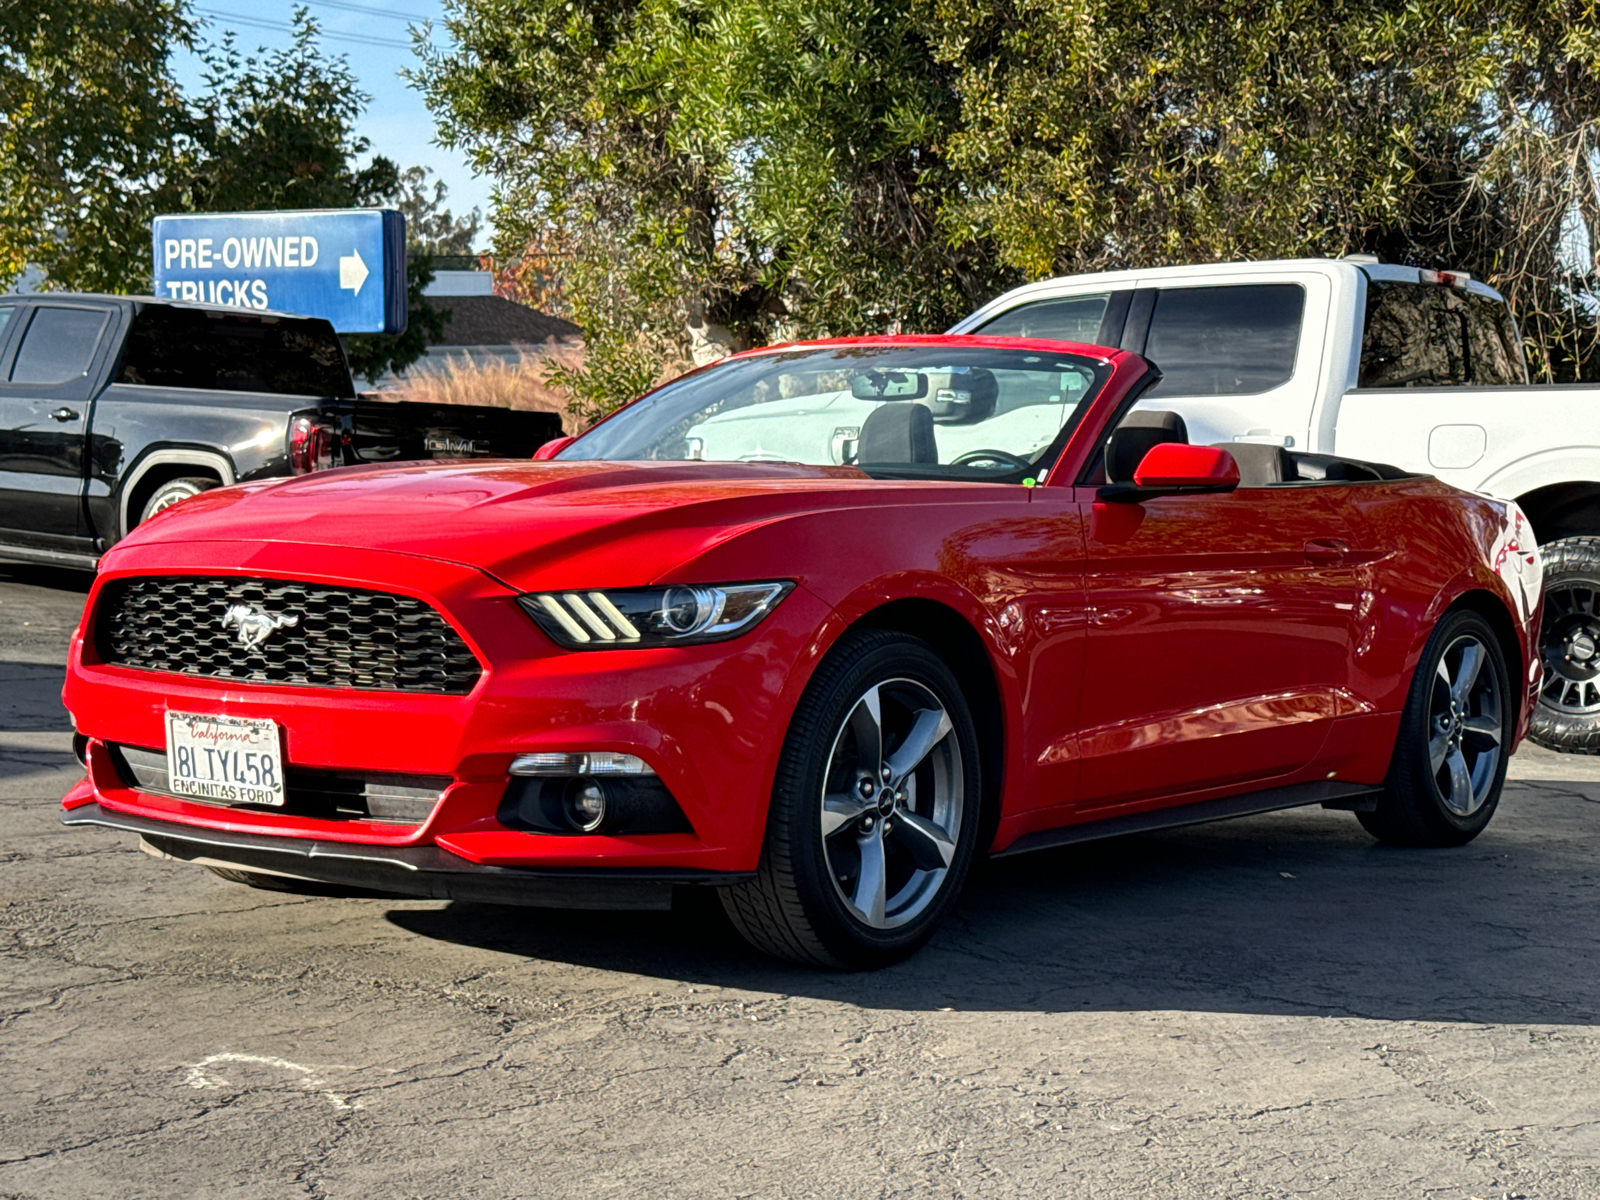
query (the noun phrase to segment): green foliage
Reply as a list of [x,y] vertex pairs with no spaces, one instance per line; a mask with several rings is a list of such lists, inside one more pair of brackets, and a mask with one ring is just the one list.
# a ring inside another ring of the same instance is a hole
[[1378,251],[1391,261],[1466,268],[1509,292],[1549,376],[1591,371],[1600,214],[1592,166],[1600,149],[1600,17],[1581,0],[960,0],[449,0],[447,23],[456,48],[425,54],[419,78],[448,143],[466,148],[498,184],[495,219],[501,254],[557,243],[568,251],[564,292],[589,338],[588,368],[560,378],[591,415],[637,392],[676,359],[790,336],[903,328],[934,331],[1010,282],[1065,272],[1196,261]]
[[381,155],[359,169],[354,163],[371,149],[368,141],[352,131],[368,100],[344,58],[324,56],[317,43],[317,26],[304,7],[294,12],[295,33],[291,46],[258,56],[241,54],[230,31],[219,46],[205,48],[204,91],[191,106],[199,132],[184,177],[186,210],[204,212],[361,207],[377,204],[400,191],[400,175],[394,163]]
[[482,229],[482,215],[477,207],[458,219],[445,204],[449,191],[443,181],[433,180],[430,167],[413,166],[399,173],[395,188],[386,198],[386,202],[405,216],[409,251],[413,254],[436,256],[463,256],[472,255]]
[[148,215],[172,173],[175,157],[194,131],[192,115],[170,74],[170,53],[194,43],[195,31],[182,0],[8,0],[0,6],[0,291],[32,261],[52,279],[88,290],[117,290],[126,278],[124,264],[149,262]]
[[590,345],[585,368],[562,378],[588,412],[601,411],[634,394],[694,346],[733,348],[786,337],[859,332],[896,326],[936,327],[965,311],[1008,279],[981,240],[953,248],[938,228],[938,213],[959,186],[939,147],[958,115],[946,75],[898,0],[733,0],[681,3],[676,0],[458,0],[446,21],[456,48],[427,53],[419,76],[447,143],[464,147],[497,181],[497,248],[509,259],[529,244],[554,240],[567,249],[563,285]]
[[[413,220],[415,257],[408,282],[408,330],[400,336],[348,338],[352,368],[370,379],[415,362],[448,319],[421,297],[433,274],[429,252],[451,252],[478,234],[477,213],[458,221],[442,206],[446,190],[419,167],[402,172],[385,156],[357,165],[371,149],[353,130],[367,100],[344,58],[324,55],[317,45],[317,26],[303,6],[294,12],[295,36],[288,48],[247,56],[229,34],[219,45],[200,44],[185,0],[17,0],[0,7],[0,286],[12,281],[30,262],[44,269],[47,285],[71,290],[148,292],[152,276],[150,222],[157,213],[363,207],[395,203]],[[198,46],[206,63],[201,92],[184,97],[169,73],[172,49]]]

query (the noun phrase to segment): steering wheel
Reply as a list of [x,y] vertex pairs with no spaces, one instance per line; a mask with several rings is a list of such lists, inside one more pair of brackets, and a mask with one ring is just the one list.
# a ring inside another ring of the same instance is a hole
[[955,466],[963,466],[978,462],[988,461],[1023,469],[1029,469],[1033,465],[1027,459],[1003,450],[993,449],[978,449],[958,456],[948,465]]

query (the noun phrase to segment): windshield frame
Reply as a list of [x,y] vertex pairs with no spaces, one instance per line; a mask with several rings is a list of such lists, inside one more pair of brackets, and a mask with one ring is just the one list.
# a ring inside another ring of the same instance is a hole
[[[1047,339],[942,334],[936,335],[900,335],[793,342],[747,351],[693,369],[664,382],[619,407],[554,454],[551,461],[651,461],[655,460],[600,459],[568,453],[579,449],[586,439],[635,407],[685,382],[734,363],[804,352],[838,350],[966,350],[989,349],[1047,354],[1075,358],[1092,374],[1091,382],[1052,440],[1030,460],[1028,466],[1005,471],[976,468],[952,468],[946,464],[929,471],[929,464],[848,464],[847,468],[871,479],[1015,484],[1045,476],[1055,465],[1090,409],[1103,394],[1114,370],[1113,360],[1119,352],[1111,348]],[[709,459],[707,465],[741,465],[739,460]],[[765,461],[769,466],[772,460],[751,460],[752,466]],[[695,463],[701,460],[670,460]]]

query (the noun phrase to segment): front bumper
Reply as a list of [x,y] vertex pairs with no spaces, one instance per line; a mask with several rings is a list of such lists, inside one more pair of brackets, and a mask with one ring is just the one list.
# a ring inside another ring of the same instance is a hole
[[660,909],[669,907],[673,885],[731,884],[750,878],[750,873],[676,869],[581,868],[544,870],[472,864],[435,846],[365,846],[311,839],[213,831],[121,812],[90,803],[67,811],[61,821],[67,826],[100,826],[138,834],[146,845],[161,856],[194,863],[245,870],[394,897],[444,899],[570,909]]
[[[575,652],[557,649],[521,610],[511,589],[473,568],[401,554],[283,544],[213,542],[141,546],[118,553],[98,581],[86,608],[85,628],[93,622],[102,587],[126,575],[240,575],[409,592],[426,600],[458,630],[485,667],[477,686],[466,696],[261,685],[111,665],[98,661],[92,638],[74,637],[63,698],[87,744],[88,777],[62,800],[70,823],[81,808],[99,823],[136,818],[160,823],[165,838],[231,835],[262,839],[280,855],[290,843],[320,847],[298,863],[305,878],[305,864],[342,845],[417,883],[419,867],[397,867],[389,851],[428,851],[427,861],[515,871],[632,871],[734,875],[756,869],[781,737],[818,653],[816,633],[829,617],[825,604],[797,588],[749,636],[699,647]],[[135,787],[117,766],[109,747],[163,748],[167,710],[275,720],[283,729],[287,769],[446,778],[441,798],[421,825],[397,825],[364,820],[319,820],[286,812],[201,803]],[[498,817],[514,757],[553,751],[627,753],[645,760],[680,807],[692,833],[564,835],[508,827]],[[377,890],[435,894],[389,883]],[[242,869],[273,869],[229,859]],[[375,888],[346,878],[326,881]]]

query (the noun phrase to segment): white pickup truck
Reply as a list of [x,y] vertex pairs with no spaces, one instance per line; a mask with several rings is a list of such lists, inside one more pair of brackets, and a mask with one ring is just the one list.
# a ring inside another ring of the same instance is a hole
[[1138,406],[1179,412],[1194,443],[1249,442],[1387,463],[1431,473],[1457,486],[1515,500],[1530,520],[1544,556],[1545,613],[1541,644],[1547,679],[1531,731],[1534,740],[1555,749],[1600,754],[1600,386],[1530,386],[1517,327],[1501,295],[1463,274],[1386,265],[1366,256],[1132,270],[1057,278],[1015,289],[977,310],[949,332],[1054,338],[1121,347],[1148,357],[1164,374]]

